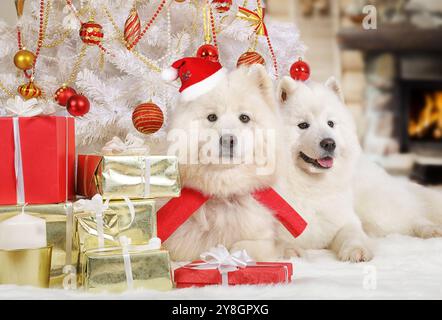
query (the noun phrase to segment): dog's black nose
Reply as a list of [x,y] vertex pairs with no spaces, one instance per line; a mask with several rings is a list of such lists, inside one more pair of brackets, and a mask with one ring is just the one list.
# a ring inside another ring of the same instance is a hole
[[330,138],[325,138],[327,139],[323,139],[320,143],[320,146],[325,150],[329,152],[333,152],[336,148],[336,144],[334,140]]
[[229,134],[225,134],[221,136],[219,141],[220,145],[221,146],[225,148],[233,148],[237,143],[237,139],[235,135]]

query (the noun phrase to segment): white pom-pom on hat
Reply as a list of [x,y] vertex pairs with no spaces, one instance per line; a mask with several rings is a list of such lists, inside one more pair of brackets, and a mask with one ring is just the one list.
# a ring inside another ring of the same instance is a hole
[[166,81],[173,81],[177,79],[178,77],[178,71],[176,68],[170,67],[165,69],[161,72],[161,78]]

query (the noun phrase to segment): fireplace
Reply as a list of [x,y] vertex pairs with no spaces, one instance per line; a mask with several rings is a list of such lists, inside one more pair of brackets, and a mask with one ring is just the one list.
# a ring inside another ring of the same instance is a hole
[[400,148],[402,152],[413,152],[431,154],[442,152],[442,81],[400,81],[401,100],[398,121],[398,125],[400,128]]

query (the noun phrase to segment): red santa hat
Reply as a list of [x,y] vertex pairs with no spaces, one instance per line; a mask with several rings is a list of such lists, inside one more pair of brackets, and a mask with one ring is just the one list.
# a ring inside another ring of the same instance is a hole
[[185,101],[190,101],[212,90],[219,83],[226,78],[226,69],[223,68],[220,63],[197,57],[186,57],[174,62],[170,68],[163,70],[162,77],[165,81],[172,81],[180,78],[181,82],[181,87],[179,91],[181,94],[181,99]]

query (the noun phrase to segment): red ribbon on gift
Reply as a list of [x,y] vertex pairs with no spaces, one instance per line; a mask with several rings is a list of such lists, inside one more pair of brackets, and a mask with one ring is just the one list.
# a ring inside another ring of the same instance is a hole
[[[158,236],[163,242],[167,239],[194,213],[205,203],[211,198],[197,190],[186,187],[182,189],[180,197],[172,199],[161,208],[157,214],[157,222]],[[268,189],[258,190],[251,195],[259,202],[273,212],[275,216],[287,229],[294,237],[298,237],[303,232],[307,225],[306,221],[272,188],[266,188]]]

